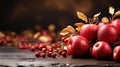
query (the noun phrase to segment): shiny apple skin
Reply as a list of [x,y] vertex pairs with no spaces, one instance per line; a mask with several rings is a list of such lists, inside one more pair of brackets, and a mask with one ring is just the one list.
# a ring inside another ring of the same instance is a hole
[[104,22],[100,22],[98,25],[98,28],[106,24],[111,24],[109,22],[105,23]]
[[115,19],[117,20],[112,21],[111,25],[115,26],[118,31],[119,34],[120,32],[120,19]]
[[112,54],[112,48],[107,42],[103,41],[98,41],[100,42],[95,43],[92,48],[92,56],[96,58],[97,59],[105,59],[111,56]]
[[118,34],[117,29],[113,26],[109,24],[106,24],[102,25],[102,26],[98,28],[98,34],[97,32],[98,40],[101,41],[105,41],[111,43],[111,42],[115,42],[117,38]]
[[[68,53],[73,56],[76,57],[82,57],[88,52],[90,45],[89,47],[89,42],[88,41],[85,37],[81,36],[77,36],[79,35],[71,37],[69,44],[67,50],[68,48],[67,53]],[[70,47],[70,45],[71,45],[71,46]]]
[[97,34],[98,26],[94,24],[86,24],[82,26],[80,31],[80,35],[86,38],[90,41],[91,40],[95,40],[97,38]]
[[118,46],[116,46],[113,51],[113,57],[115,61],[119,61],[120,63],[120,45]]

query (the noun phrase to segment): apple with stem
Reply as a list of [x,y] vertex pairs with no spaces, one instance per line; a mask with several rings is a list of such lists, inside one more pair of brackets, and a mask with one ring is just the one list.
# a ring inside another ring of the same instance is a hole
[[96,58],[97,59],[104,59],[110,57],[112,54],[112,47],[110,46],[111,45],[104,41],[100,41],[96,43],[95,43],[92,48],[91,50],[92,56]]

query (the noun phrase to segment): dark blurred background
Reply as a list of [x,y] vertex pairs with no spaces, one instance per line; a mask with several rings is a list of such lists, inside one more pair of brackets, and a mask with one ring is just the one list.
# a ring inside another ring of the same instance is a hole
[[99,18],[105,16],[109,17],[111,15],[108,12],[108,10],[109,6],[113,6],[115,8],[115,12],[116,11],[120,9],[120,0],[0,0],[0,30],[3,31],[9,31],[7,30],[19,32],[26,29],[34,29],[34,26],[37,25],[41,25],[43,29],[47,29],[48,25],[50,24],[54,24],[58,27],[56,29],[57,31],[70,24],[72,25],[77,22],[78,22],[82,21],[76,16],[76,11],[79,11],[85,13],[88,17],[92,18],[93,15],[101,11],[102,13]]

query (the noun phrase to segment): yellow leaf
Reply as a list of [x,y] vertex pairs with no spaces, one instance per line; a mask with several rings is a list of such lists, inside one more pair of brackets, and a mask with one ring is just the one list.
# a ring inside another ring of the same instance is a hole
[[93,20],[97,20],[98,16],[102,13],[100,12],[98,13],[93,16]]
[[120,14],[120,10],[116,12],[115,15]]
[[68,32],[67,28],[64,28],[60,33],[60,35],[66,35],[70,33],[71,32]]
[[79,32],[81,28],[82,27],[78,27],[75,29]]
[[86,22],[87,24],[88,20],[85,14],[81,12],[78,12],[77,10],[77,14],[78,18]]
[[75,33],[75,29],[71,26],[70,25],[68,26],[61,31],[60,34],[61,35],[67,35],[71,33],[71,34]]
[[109,8],[109,12],[112,16],[113,15],[115,10],[111,5]]
[[71,33],[75,33],[75,29],[70,25],[68,27],[67,25],[67,30]]
[[78,26],[83,26],[85,24],[81,22],[80,23],[76,23],[73,25]]
[[120,10],[116,12],[115,13],[112,17],[113,20],[117,18],[118,17],[120,17]]

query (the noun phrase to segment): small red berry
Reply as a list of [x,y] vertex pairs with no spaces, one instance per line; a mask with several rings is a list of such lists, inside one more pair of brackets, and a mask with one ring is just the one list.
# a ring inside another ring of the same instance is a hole
[[69,39],[67,37],[66,40],[65,38],[63,42],[67,43]]
[[24,48],[27,49],[30,47],[28,45],[24,45]]
[[52,53],[53,52],[48,52],[48,57],[51,57]]
[[42,51],[45,53],[47,50],[48,49],[44,47],[43,49],[42,47]]
[[66,57],[67,52],[64,51],[60,54],[64,57]]
[[37,50],[39,46],[39,45],[40,44],[36,44],[34,45]]
[[49,47],[48,52],[53,52],[53,50],[54,49],[50,48]]
[[28,45],[27,48],[30,49],[31,47],[31,45]]
[[53,53],[52,54],[52,58],[56,58],[57,54]]
[[41,53],[40,56],[44,58],[46,57],[46,54],[45,53]]
[[60,50],[58,50],[58,54],[61,55],[62,51]]
[[35,56],[37,57],[40,57],[40,52],[35,52]]
[[38,47],[38,49],[42,50],[42,48],[46,47],[44,44],[40,44]]
[[65,52],[67,52],[67,50],[62,50]]
[[20,42],[19,41],[18,46],[23,45],[23,44],[24,43]]
[[18,48],[20,49],[24,49],[24,46],[23,45],[19,45]]
[[55,45],[52,45],[52,48],[57,49],[57,44],[53,44]]
[[33,46],[29,49],[31,49],[31,51],[35,51],[37,49]]
[[6,45],[7,45],[7,41],[5,40],[3,40],[3,44]]
[[18,43],[18,48],[20,49],[24,49],[24,47],[23,43],[19,42],[21,43]]
[[61,41],[64,41],[66,38],[67,37],[61,37]]

